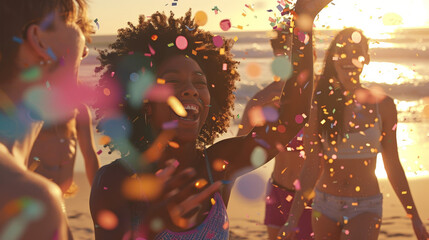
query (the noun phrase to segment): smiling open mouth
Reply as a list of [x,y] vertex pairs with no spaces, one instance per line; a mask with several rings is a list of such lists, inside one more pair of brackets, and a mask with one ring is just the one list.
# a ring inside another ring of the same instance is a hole
[[187,116],[185,117],[181,117],[176,114],[175,115],[180,119],[186,121],[195,121],[199,118],[200,108],[197,104],[187,103],[182,103],[187,113]]

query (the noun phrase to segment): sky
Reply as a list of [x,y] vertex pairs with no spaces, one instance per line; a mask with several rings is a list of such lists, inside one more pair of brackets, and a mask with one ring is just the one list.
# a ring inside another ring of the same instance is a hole
[[[280,12],[275,8],[278,4],[276,0],[154,0],[89,0],[89,13],[92,20],[97,19],[100,27],[96,35],[105,35],[116,34],[117,29],[125,27],[128,21],[137,23],[139,14],[148,16],[157,11],[163,11],[167,13],[172,10],[177,16],[181,16],[191,7],[193,12],[204,11],[208,17],[208,23],[202,28],[215,32],[221,32],[220,21],[224,19],[229,19],[233,27],[228,31],[262,31],[271,29],[268,18]],[[329,28],[357,27],[367,32],[379,32],[398,27],[429,27],[429,0],[335,0],[321,12],[315,23],[316,27],[324,29]],[[216,14],[212,9],[216,6],[220,11]],[[237,28],[238,25],[243,26],[242,30]],[[273,12],[267,12],[270,8]],[[253,10],[244,5],[250,6]],[[173,7],[173,3],[178,4]]]

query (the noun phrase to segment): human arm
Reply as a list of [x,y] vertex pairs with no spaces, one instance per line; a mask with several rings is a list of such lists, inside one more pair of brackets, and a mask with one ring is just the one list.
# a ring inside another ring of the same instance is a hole
[[263,89],[258,92],[247,102],[246,106],[242,115],[241,121],[237,135],[240,136],[248,134],[253,128],[250,122],[249,114],[253,108],[257,107],[261,107],[278,102],[279,97],[281,93],[284,83],[282,80],[277,82],[273,82]]
[[[234,174],[244,168],[253,167],[250,156],[256,147],[262,147],[266,152],[266,162],[278,154],[279,150],[278,146],[285,146],[295,136],[308,120],[313,83],[313,65],[312,40],[312,34],[311,30],[307,32],[310,41],[306,44],[300,41],[297,35],[298,31],[294,32],[292,51],[293,76],[286,81],[281,96],[279,117],[277,121],[271,123],[267,123],[262,126],[256,127],[247,135],[240,137],[227,139],[217,143],[208,150],[213,159],[219,158],[229,162],[225,172],[227,178],[236,175]],[[302,1],[298,1],[296,11],[298,15],[303,14],[307,14],[314,18],[320,10],[328,4],[331,0],[314,1],[316,0],[306,0]],[[312,5],[314,9],[310,9],[302,5]]]
[[309,121],[304,130],[304,135],[303,139],[304,143],[305,159],[299,180],[301,188],[296,191],[289,214],[287,223],[280,229],[279,234],[280,239],[293,239],[299,220],[308,201],[314,197],[314,193],[313,191],[316,183],[322,171],[322,160],[323,162],[321,144],[318,131],[318,115],[317,104],[313,103],[311,107]]
[[396,132],[397,120],[397,112],[395,104],[391,98],[385,98],[379,105],[383,129],[383,134],[381,142],[382,146],[382,155],[385,168],[389,181],[409,217],[411,218],[415,234],[419,240],[429,238],[429,236],[421,220],[411,194],[407,179],[399,158],[397,146]]
[[[36,236],[41,239],[51,239],[55,238],[60,240],[73,239],[67,225],[67,218],[64,209],[64,205],[61,191],[58,186],[43,177],[39,175],[28,171],[24,171],[11,163],[15,159],[7,160],[11,162],[2,163],[4,159],[0,159],[0,179],[4,184],[0,184],[0,188],[3,194],[0,194],[0,239],[32,239]],[[10,211],[14,206],[19,206],[18,211]],[[20,226],[22,230],[16,231],[15,226]]]
[[99,160],[95,150],[95,146],[94,141],[92,125],[91,114],[87,106],[82,104],[78,111],[79,111],[76,119],[78,143],[84,159],[85,163],[86,175],[91,186],[96,173],[100,166]]

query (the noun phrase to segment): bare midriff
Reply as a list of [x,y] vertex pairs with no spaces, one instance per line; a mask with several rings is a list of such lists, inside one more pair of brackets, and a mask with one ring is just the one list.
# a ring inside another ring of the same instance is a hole
[[293,184],[299,177],[304,159],[299,157],[300,153],[299,151],[284,151],[286,152],[281,152],[276,156],[275,161],[274,169],[272,175],[273,180],[282,187],[289,189],[295,189],[294,184]]
[[29,167],[36,159],[41,162],[35,170],[35,172],[40,174],[58,184],[63,192],[67,191],[73,181],[73,170],[76,156],[77,146],[76,119],[72,118],[64,124],[43,128],[38,137],[33,147],[29,161]]
[[376,157],[372,158],[366,159],[337,159],[332,161],[332,164],[328,161],[324,161],[323,166],[322,173],[317,183],[316,187],[318,190],[332,195],[348,197],[363,197],[372,196],[380,193],[380,191],[377,178],[375,174],[376,162]]

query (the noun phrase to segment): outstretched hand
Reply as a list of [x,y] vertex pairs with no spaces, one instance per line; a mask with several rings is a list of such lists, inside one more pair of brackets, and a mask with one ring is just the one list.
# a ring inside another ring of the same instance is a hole
[[320,11],[332,1],[333,0],[298,0],[295,6],[295,12],[298,14],[306,14],[313,18],[314,19]]
[[159,170],[156,174],[156,176],[160,181],[163,186],[163,192],[154,200],[148,202],[148,212],[145,225],[151,225],[151,221],[155,219],[161,219],[165,228],[161,229],[151,229],[152,235],[156,234],[166,228],[171,229],[179,229],[184,230],[191,227],[193,223],[189,220],[191,216],[195,215],[196,211],[194,211],[202,202],[212,196],[221,187],[221,182],[219,181],[212,184],[207,184],[207,181],[195,178],[196,173],[194,169],[188,168],[176,174],[175,174],[178,164],[176,160],[169,160],[167,164],[166,168]]

